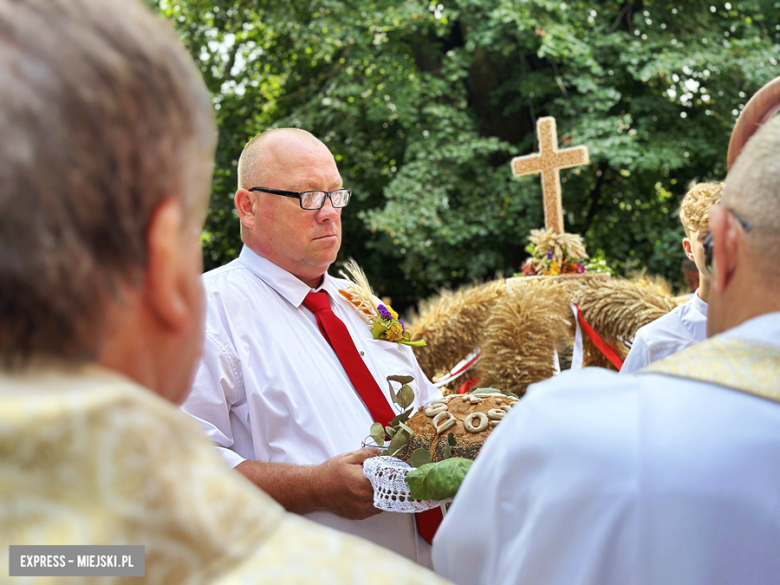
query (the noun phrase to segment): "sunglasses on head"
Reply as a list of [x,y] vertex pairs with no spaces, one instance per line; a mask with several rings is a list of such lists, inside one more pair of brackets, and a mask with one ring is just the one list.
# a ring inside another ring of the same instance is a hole
[[[714,270],[714,243],[711,231],[707,232],[702,243],[704,248],[705,256],[705,267],[711,275]],[[745,232],[749,232],[753,226],[753,222],[744,218],[737,212],[729,208],[724,208],[734,216],[743,228]]]

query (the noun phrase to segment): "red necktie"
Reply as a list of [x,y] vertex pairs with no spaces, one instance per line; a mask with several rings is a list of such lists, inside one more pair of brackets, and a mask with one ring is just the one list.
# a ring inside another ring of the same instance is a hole
[[386,398],[358,352],[346,326],[334,313],[331,309],[327,292],[309,292],[302,303],[315,314],[320,331],[335,352],[353,385],[365,403],[374,421],[379,422],[384,426],[388,425],[395,415]]
[[[333,312],[326,292],[309,292],[302,303],[315,314],[320,331],[335,352],[354,387],[365,403],[374,421],[386,426],[396,416],[374,378],[363,361],[345,325]],[[418,532],[430,545],[443,517],[440,508],[416,514]]]

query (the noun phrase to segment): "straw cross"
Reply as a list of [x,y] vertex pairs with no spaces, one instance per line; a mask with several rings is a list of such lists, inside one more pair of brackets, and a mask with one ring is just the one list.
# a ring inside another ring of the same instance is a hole
[[540,153],[514,158],[512,162],[512,171],[515,176],[541,173],[544,202],[545,227],[555,233],[560,234],[564,233],[564,225],[561,198],[561,186],[559,170],[589,164],[589,157],[587,147],[581,146],[562,150],[558,150],[558,143],[555,117],[543,117],[538,120],[537,127],[537,132],[540,148]]

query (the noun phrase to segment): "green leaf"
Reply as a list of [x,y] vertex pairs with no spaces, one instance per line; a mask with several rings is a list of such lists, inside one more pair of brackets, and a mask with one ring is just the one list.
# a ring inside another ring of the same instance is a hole
[[374,339],[382,339],[388,328],[388,327],[384,325],[381,320],[376,319],[373,323],[372,330],[372,335]]
[[407,384],[411,383],[414,379],[414,377],[409,375],[392,375],[387,377],[388,382],[394,381],[403,384]]
[[392,438],[396,433],[396,431],[393,427],[389,426],[386,426],[385,428],[385,432],[387,435],[388,436]]
[[399,427],[408,433],[410,437],[414,435],[414,431],[409,427],[402,422],[399,422]]
[[413,467],[418,468],[424,465],[432,463],[432,459],[430,454],[428,450],[419,448],[414,451],[408,463]]
[[396,434],[391,440],[387,448],[387,454],[390,456],[395,456],[407,445],[409,440],[409,435],[402,431]]
[[[392,400],[394,404],[398,404],[396,393],[391,382],[388,379],[389,392]],[[396,426],[392,423],[391,422],[392,426]]]
[[409,346],[418,347],[426,346],[427,345],[425,341],[421,339],[415,341],[411,341],[410,333],[406,332],[398,343]]
[[370,435],[378,447],[383,447],[385,442],[385,431],[381,423],[376,422],[371,425],[370,431]]
[[411,415],[413,410],[412,407],[398,415],[390,422],[390,426],[395,427],[400,423],[406,422]]
[[415,396],[412,388],[408,385],[403,385],[401,389],[396,396],[396,400],[400,407],[406,409],[413,404]]
[[513,392],[500,390],[495,388],[478,388],[468,393],[476,395],[479,394],[491,394],[500,393],[506,396],[517,398],[519,399],[519,396]]
[[485,394],[502,393],[504,392],[496,388],[477,388],[470,392],[470,394]]
[[453,433],[449,432],[447,436],[447,441],[445,444],[443,451],[443,459],[448,459],[452,457],[451,447],[456,447],[457,441]]
[[455,496],[473,462],[463,458],[454,458],[436,463],[426,464],[408,473],[406,479],[412,498],[420,500],[443,500]]

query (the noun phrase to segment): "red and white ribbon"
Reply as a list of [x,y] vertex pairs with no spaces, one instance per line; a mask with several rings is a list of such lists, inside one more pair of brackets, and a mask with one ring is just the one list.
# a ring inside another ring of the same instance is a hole
[[463,374],[476,364],[481,358],[484,350],[478,348],[470,353],[450,370],[446,375],[434,381],[433,382],[434,386],[440,387],[454,380]]
[[[613,347],[604,341],[594,329],[588,324],[578,306],[579,305],[571,305],[575,314],[575,319],[577,322],[577,329],[579,329],[580,324],[585,333],[598,349],[615,367],[619,371],[623,365],[623,361]],[[576,345],[576,336],[575,343]]]

